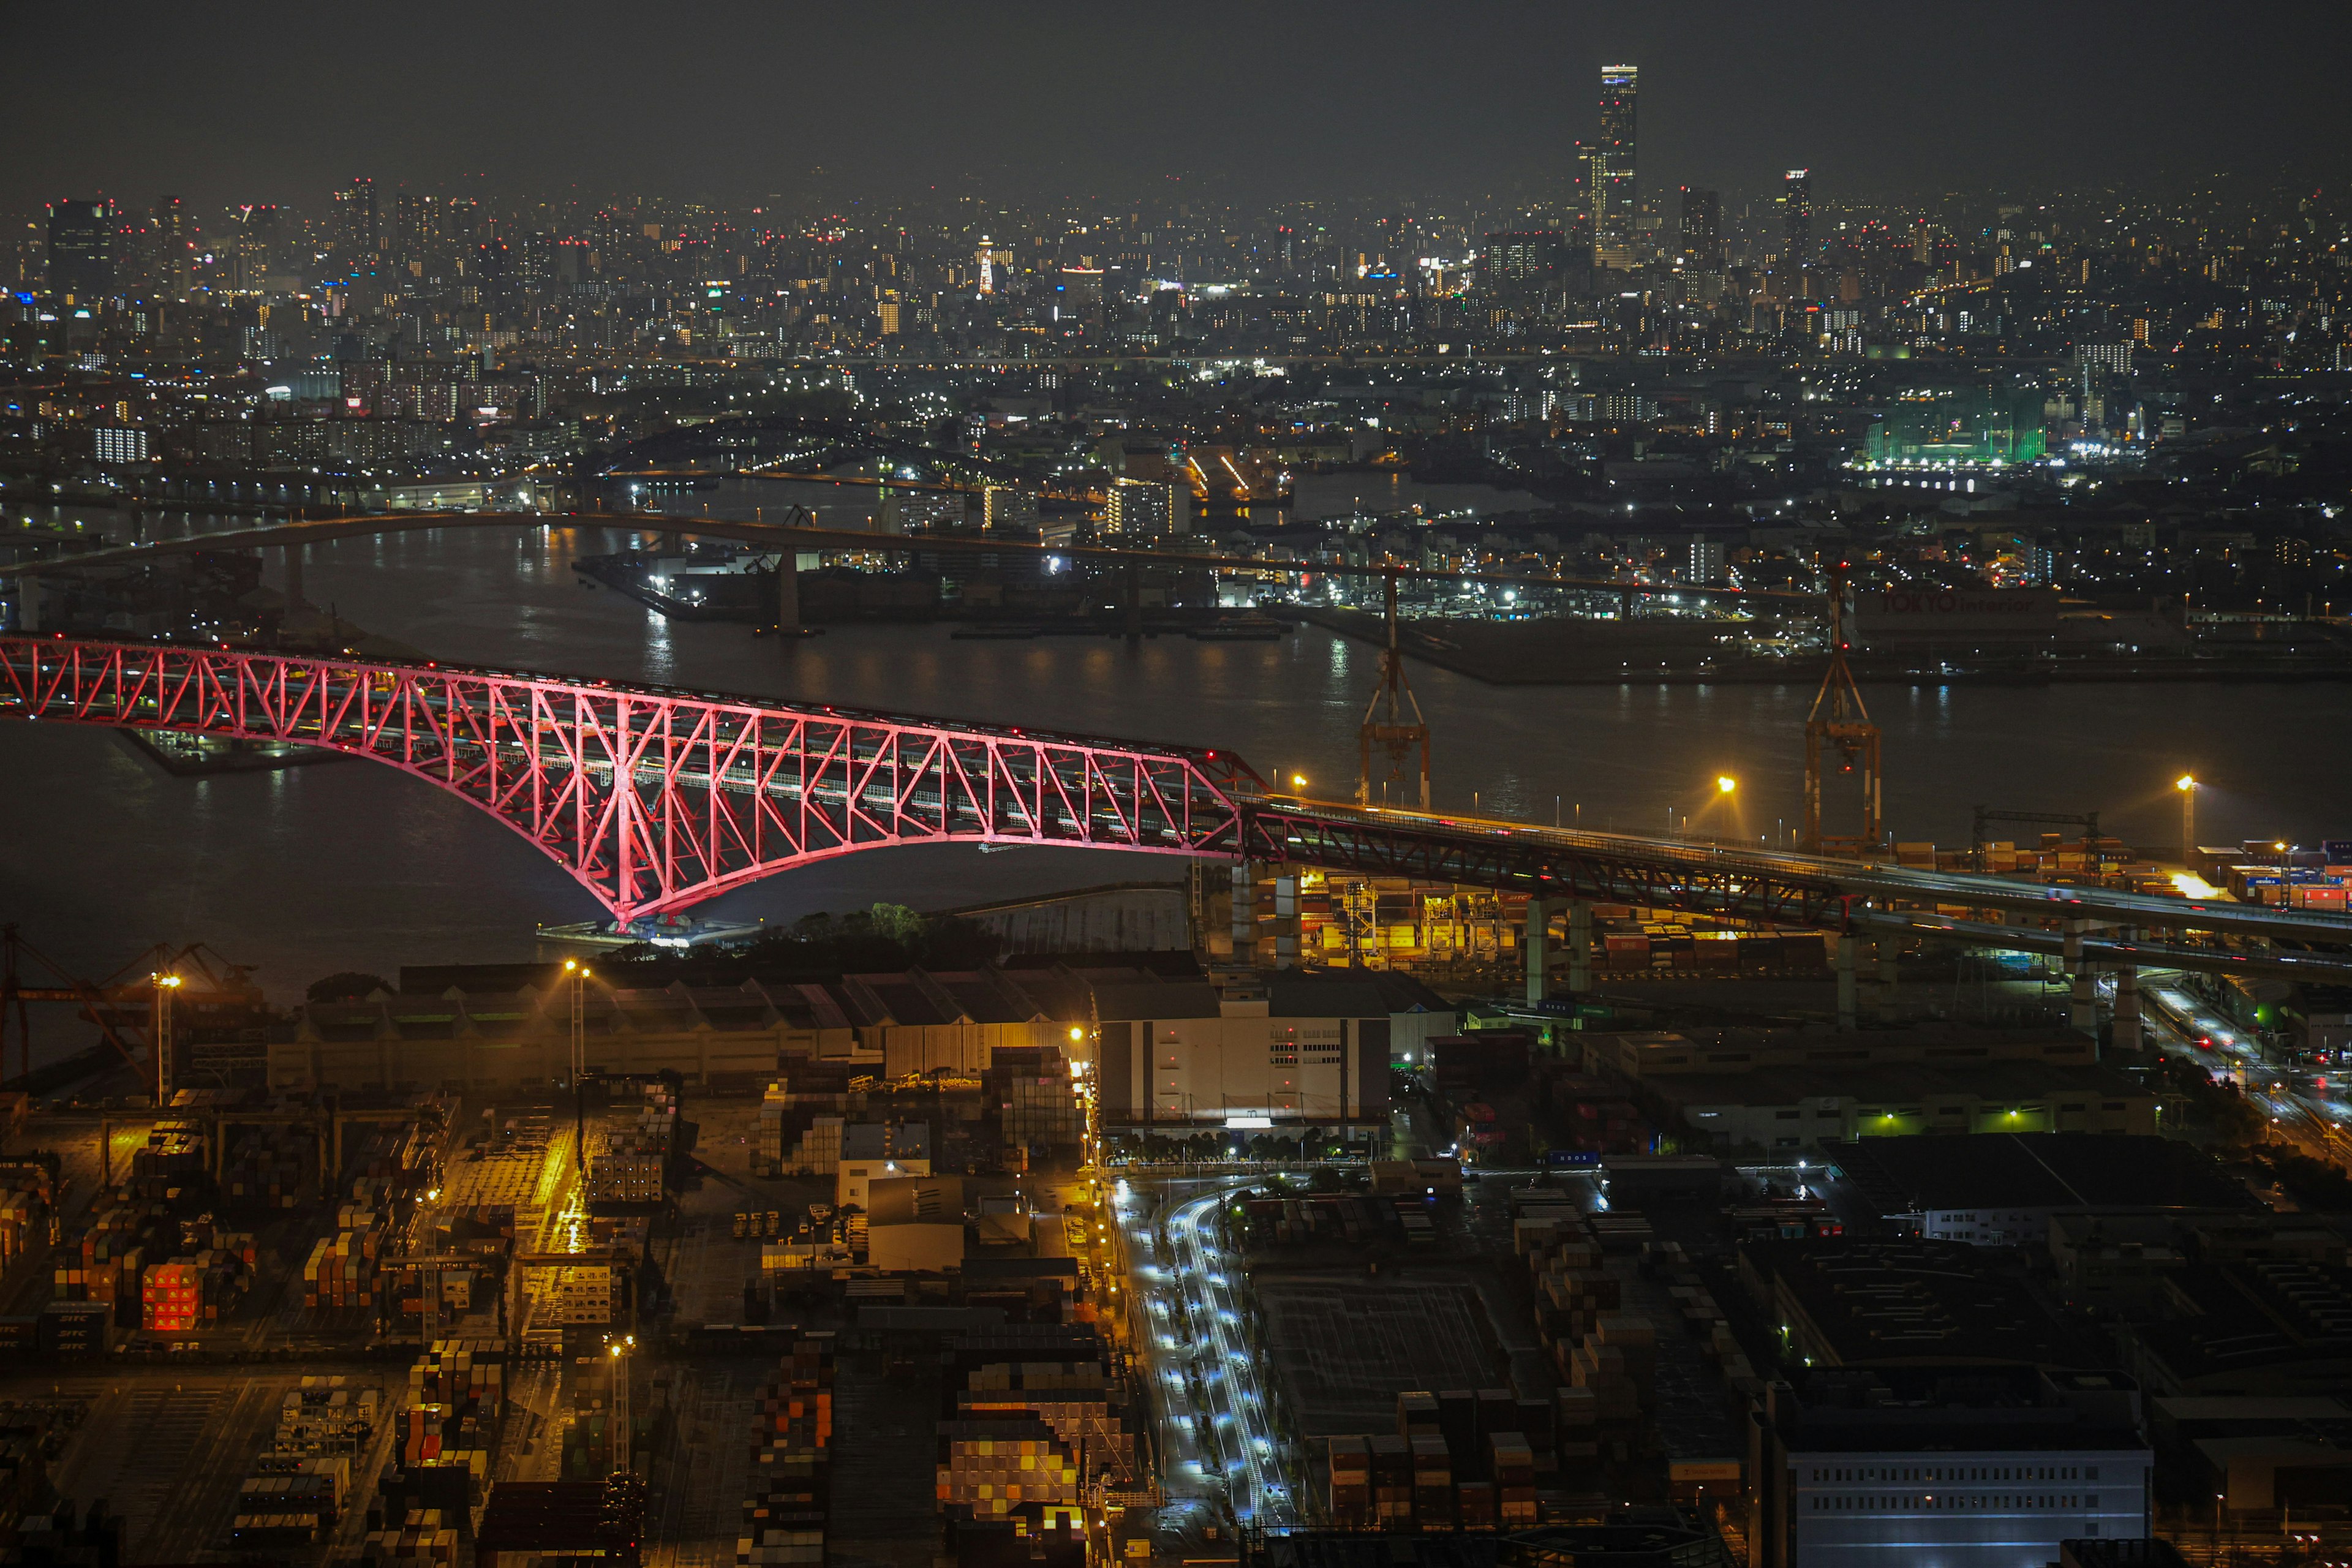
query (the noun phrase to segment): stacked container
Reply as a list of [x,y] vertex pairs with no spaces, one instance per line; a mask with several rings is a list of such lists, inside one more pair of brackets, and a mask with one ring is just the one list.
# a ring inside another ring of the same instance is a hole
[[150,1265],[145,1271],[142,1290],[142,1325],[150,1332],[168,1333],[193,1331],[203,1319],[203,1278],[192,1260],[181,1259]]
[[1495,1491],[1496,1520],[1504,1530],[1529,1528],[1538,1521],[1538,1510],[1535,1494],[1535,1453],[1524,1435],[1496,1432],[1488,1436],[1489,1463]]
[[780,1361],[777,1374],[760,1395],[752,1433],[751,1477],[735,1557],[740,1568],[823,1564],[829,1505],[834,1405],[834,1342],[831,1333],[803,1333]]
[[298,1388],[288,1391],[283,1397],[275,1438],[277,1452],[291,1455],[349,1455],[360,1452],[375,1431],[380,1411],[380,1394],[374,1387],[352,1388],[344,1376],[305,1375]]
[[374,1568],[452,1568],[458,1559],[459,1531],[445,1523],[443,1510],[409,1510],[399,1524],[368,1532],[362,1544],[362,1561]]
[[1344,1436],[1328,1438],[1328,1510],[1334,1524],[1342,1529],[1359,1530],[1368,1528],[1372,1522],[1371,1458],[1369,1439],[1361,1436]]
[[230,1152],[220,1180],[222,1203],[234,1209],[287,1210],[296,1206],[311,1163],[312,1142],[293,1127],[272,1126],[246,1133]]
[[957,1508],[978,1519],[1002,1518],[1022,1511],[1024,1504],[1078,1502],[1081,1498],[1080,1476],[1073,1452],[1043,1422],[994,1420],[979,1422],[946,1421],[940,1424],[940,1456],[937,1469],[937,1499],[943,1507]]

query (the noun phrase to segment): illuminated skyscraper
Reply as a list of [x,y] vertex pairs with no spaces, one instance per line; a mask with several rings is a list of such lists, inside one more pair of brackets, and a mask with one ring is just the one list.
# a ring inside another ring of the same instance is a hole
[[194,227],[181,198],[173,195],[160,197],[155,205],[153,238],[157,262],[156,282],[166,299],[184,300],[191,290]]
[[113,292],[115,282],[114,231],[117,224],[112,202],[64,200],[49,204],[47,217],[47,287],[52,293],[72,297],[78,303],[98,301]]
[[1721,268],[1720,194],[1713,189],[1682,186],[1681,191],[1680,232],[1680,253],[1685,269],[1712,272]]
[[1810,169],[1793,169],[1787,171],[1780,201],[1783,221],[1783,265],[1793,273],[1811,267],[1812,255],[1811,224],[1812,211],[1810,195]]
[[1636,109],[1639,68],[1628,65],[1609,65],[1601,69],[1600,134],[1592,153],[1591,183],[1594,216],[1594,265],[1626,269],[1637,265]]
[[346,262],[354,267],[373,265],[380,238],[379,213],[372,178],[362,177],[354,179],[350,185],[334,193],[334,239]]

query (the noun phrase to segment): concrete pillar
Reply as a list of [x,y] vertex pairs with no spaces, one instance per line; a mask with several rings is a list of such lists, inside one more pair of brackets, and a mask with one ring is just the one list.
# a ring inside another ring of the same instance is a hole
[[1530,1006],[1542,1003],[1548,995],[1549,929],[1549,902],[1543,899],[1531,896],[1527,904],[1523,945],[1525,999]]
[[1882,1023],[1896,1022],[1899,988],[1899,940],[1891,936],[1876,938],[1874,943],[1877,965],[1875,1009]]
[[37,632],[40,630],[41,587],[42,580],[38,574],[26,574],[16,577],[17,603],[16,629],[22,632]]
[[1567,933],[1569,963],[1569,989],[1572,994],[1582,994],[1592,990],[1593,926],[1593,907],[1589,901],[1576,899],[1569,903]]
[[286,608],[289,617],[304,602],[304,563],[305,545],[293,545],[284,551],[284,563]]
[[797,552],[788,546],[779,552],[776,568],[777,626],[779,632],[788,632],[798,628],[800,621],[797,584]]
[[672,530],[663,531],[659,537],[658,549],[661,555],[667,557],[678,557],[684,554],[684,537],[681,532]]
[[1238,964],[1254,965],[1255,961],[1256,920],[1255,915],[1255,872],[1250,862],[1244,860],[1234,863],[1232,872],[1230,926],[1233,959]]
[[2116,983],[2113,1020],[2113,1047],[2116,1051],[2138,1052],[2143,1046],[2137,964],[2126,963],[2116,970]]
[[1274,967],[1278,970],[1297,968],[1299,957],[1298,879],[1295,872],[1273,879],[1274,911],[1273,929]]
[[2084,958],[2084,940],[2089,925],[2087,921],[2071,921],[2066,923],[2063,942],[2063,961],[2070,984],[2069,1026],[2075,1031],[2095,1037],[2097,1029],[2095,980]]
[[1835,963],[1837,998],[1837,1026],[1840,1030],[1851,1031],[1858,1027],[1858,987],[1856,969],[1859,939],[1850,935],[1842,935],[1837,939]]

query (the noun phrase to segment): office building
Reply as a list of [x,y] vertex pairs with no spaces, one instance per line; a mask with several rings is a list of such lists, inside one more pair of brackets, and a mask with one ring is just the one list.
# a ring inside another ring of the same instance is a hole
[[1150,539],[1180,537],[1190,533],[1192,492],[1185,485],[1121,479],[1114,480],[1110,488],[1104,531],[1110,536],[1126,539]]
[[1628,65],[1603,66],[1601,76],[1600,132],[1591,158],[1591,195],[1594,216],[1594,262],[1596,266],[1627,270],[1638,264],[1637,227],[1639,213],[1636,166],[1638,68]]
[[1723,265],[1720,193],[1714,189],[1683,186],[1680,193],[1680,255],[1685,270],[1713,273],[1720,270]]
[[991,531],[1016,533],[1024,537],[1034,537],[1040,527],[1039,499],[1035,491],[1005,485],[989,485],[983,491],[983,526]]
[[2132,373],[2133,340],[2126,339],[2119,342],[2078,343],[2075,349],[2075,359],[2082,378],[2087,385],[2103,374],[2127,376]]
[[1556,230],[1487,234],[1484,237],[1477,259],[1477,287],[1492,295],[1510,296],[1540,292],[1561,285],[1566,258],[1563,236]]
[[114,241],[115,212],[110,201],[61,200],[49,205],[47,221],[48,290],[80,304],[102,300],[114,291],[116,278]]
[[121,467],[144,463],[148,458],[148,434],[145,429],[134,426],[101,426],[92,430],[94,459],[101,466]]
[[1813,255],[1810,169],[1787,170],[1779,201],[1782,218],[1782,260],[1784,268],[1794,276],[1811,268]]
[[166,299],[184,300],[192,288],[194,226],[181,197],[172,195],[159,197],[154,211],[153,240],[156,253],[156,285]]
[[372,264],[379,247],[380,234],[379,213],[372,178],[361,177],[334,193],[333,237],[341,258],[352,265]]
[[1687,580],[1696,584],[1715,584],[1727,581],[1727,563],[1725,541],[1716,538],[1699,537],[1692,540],[1688,546]]
[[2058,1560],[2061,1541],[2146,1539],[2151,1527],[2153,1459],[2137,1387],[2116,1373],[1929,1364],[1859,1369],[1808,1368],[1793,1382],[1770,1384],[1751,1438],[1755,1481],[1750,1562],[1754,1568],[1807,1568],[1815,1563],[1910,1565],[1932,1563],[1942,1568],[2024,1568]]
[[1099,268],[1066,267],[1062,268],[1055,285],[1052,310],[1055,321],[1083,325],[1100,324],[1104,297],[1104,272]]

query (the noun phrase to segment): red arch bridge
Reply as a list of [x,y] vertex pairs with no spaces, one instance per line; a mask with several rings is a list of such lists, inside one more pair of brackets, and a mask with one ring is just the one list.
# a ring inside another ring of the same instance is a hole
[[[959,842],[1097,847],[1423,878],[1557,899],[1591,899],[1780,923],[1915,932],[2033,949],[2056,937],[2013,925],[1978,925],[1905,910],[1941,905],[2125,926],[2352,944],[2352,923],[2340,917],[2150,898],[2099,889],[2047,889],[1990,878],[1317,802],[1267,794],[1255,773],[1231,752],[1160,746],[526,673],[175,645],[121,645],[51,636],[0,637],[0,718],[163,731],[322,747],[397,767],[487,811],[557,862],[622,921],[683,910],[722,892],[816,860],[893,846]],[[2092,958],[2338,977],[2352,971],[2341,954],[2173,945],[2110,933],[2081,947]]]

